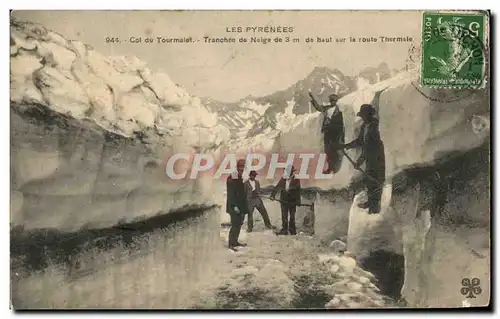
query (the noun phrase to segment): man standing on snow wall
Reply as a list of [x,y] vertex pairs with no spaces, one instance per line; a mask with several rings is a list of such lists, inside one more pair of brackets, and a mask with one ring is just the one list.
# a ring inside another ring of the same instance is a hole
[[368,202],[357,205],[361,208],[369,210],[368,214],[378,214],[380,211],[380,203],[382,192],[383,184],[385,180],[385,162],[384,145],[380,137],[379,126],[379,121],[375,116],[376,110],[370,104],[364,104],[360,107],[360,111],[356,114],[364,120],[358,137],[352,142],[340,146],[340,148],[350,149],[353,148],[361,148],[362,152],[360,156],[355,164],[355,168],[359,170],[361,165],[366,161],[366,167],[364,173],[363,182],[367,188]]
[[337,94],[330,94],[329,99],[330,105],[321,106],[317,102],[310,91],[309,94],[311,101],[315,109],[323,113],[324,118],[321,130],[324,136],[324,152],[326,153],[327,157],[328,168],[323,171],[324,174],[337,173],[341,167],[343,156],[342,152],[339,152],[339,145],[341,145],[345,142],[344,137],[345,132],[344,127],[343,116],[337,104],[338,98]]
[[238,251],[236,247],[247,245],[239,242],[239,236],[244,219],[248,209],[247,201],[245,191],[245,186],[243,182],[242,175],[245,165],[245,160],[240,159],[237,163],[237,171],[228,176],[226,183],[227,191],[226,212],[230,215],[231,225],[228,241],[228,248],[234,251]]

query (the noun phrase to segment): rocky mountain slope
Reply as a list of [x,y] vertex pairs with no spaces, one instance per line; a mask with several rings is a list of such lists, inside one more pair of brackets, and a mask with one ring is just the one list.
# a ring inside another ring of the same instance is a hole
[[[104,57],[82,43],[71,41],[38,25],[12,19],[10,52],[11,64],[11,224],[16,230],[57,228],[67,235],[83,229],[104,228],[191,206],[207,206],[224,203],[224,183],[215,184],[209,179],[171,183],[164,174],[164,157],[175,152],[228,151],[244,154],[249,151],[290,153],[307,151],[322,153],[321,114],[307,110],[309,88],[322,102],[332,91],[342,95],[339,104],[344,114],[347,142],[355,137],[360,123],[355,114],[362,103],[373,103],[378,109],[381,137],[385,144],[387,184],[384,190],[382,215],[369,216],[356,205],[363,193],[355,197],[348,215],[347,247],[363,264],[379,250],[391,250],[403,270],[405,290],[413,294],[419,286],[429,295],[436,286],[421,284],[430,280],[427,256],[435,251],[427,235],[435,231],[435,209],[422,208],[420,198],[437,198],[440,193],[431,188],[431,195],[424,196],[421,180],[397,195],[398,175],[416,167],[433,167],[457,154],[463,155],[485,144],[489,137],[489,95],[486,90],[463,92],[422,89],[414,84],[415,74],[412,70],[393,74],[386,65],[364,70],[358,78],[347,77],[335,70],[317,68],[307,77],[286,90],[239,104],[234,108],[191,96],[166,75],[153,73],[140,60],[122,57]],[[318,307],[351,307],[388,305],[361,273],[350,258],[329,255],[318,260],[317,250],[304,239],[267,237],[266,233],[247,238],[252,247],[245,256],[212,261],[210,272],[222,268],[223,286],[219,281],[201,301],[205,307],[232,307],[237,299],[239,308],[254,308],[266,306],[257,293],[268,297],[274,305],[300,307],[308,295],[299,295],[304,291],[322,296]],[[206,276],[206,264],[193,257],[192,247],[201,247],[202,240],[186,249],[184,245],[178,250],[190,256],[181,257],[169,249],[155,249],[159,260],[176,260],[167,271],[146,265],[175,283],[180,292],[186,287],[173,276],[173,270],[184,272],[178,265],[178,259],[190,260],[186,269],[197,266],[197,272]],[[339,172],[327,180],[304,180],[303,185],[320,190],[345,189],[358,174],[348,161],[344,161]],[[451,212],[457,211],[457,205],[479,213],[482,224],[488,221],[487,206],[471,188],[463,195],[454,194]],[[143,303],[165,306],[165,299],[174,300],[177,294],[169,290],[167,297],[147,298]],[[441,277],[450,261],[443,252],[434,270]],[[94,280],[104,292],[102,278],[111,278],[109,270],[101,270]],[[58,283],[51,287],[66,306],[66,294]],[[477,189],[486,192],[486,172],[480,173]],[[128,272],[136,276],[145,265],[138,260]],[[143,287],[147,291],[157,281],[155,276],[149,276]],[[32,277],[23,287],[29,291],[40,281]],[[213,236],[212,225],[204,222],[197,226]],[[135,303],[136,290],[129,288],[127,302]],[[458,283],[464,274],[455,272],[447,278]],[[127,278],[127,285],[141,285],[141,278]],[[455,193],[464,189],[465,181],[451,188]],[[317,218],[327,233],[333,226]],[[102,305],[103,299],[94,295],[91,304]],[[197,291],[199,282],[193,280],[190,291]],[[463,230],[463,238],[473,237],[471,231]],[[328,212],[346,213],[327,205]],[[261,179],[262,187],[276,182]],[[50,294],[34,291],[37,298]],[[312,273],[313,277],[304,279],[304,273]],[[448,243],[449,233],[440,239]],[[162,252],[168,252],[172,258],[164,258]],[[359,244],[361,238],[372,245]],[[349,155],[356,157],[357,151],[349,151]],[[488,155],[482,154],[484,167]],[[196,238],[195,232],[184,237]],[[212,246],[222,249],[219,241]],[[77,285],[67,285],[68,292]],[[292,254],[301,251],[296,260]],[[461,218],[469,218],[471,214],[463,214]],[[98,252],[97,261],[105,253]],[[438,246],[442,253],[447,246]]]
[[251,100],[246,100],[235,103],[225,103],[208,98],[202,99],[203,104],[209,112],[216,115],[218,123],[227,128],[230,132],[230,139],[238,139],[246,136],[247,132],[261,119],[265,112],[270,106],[270,104],[265,105],[261,105]]
[[[346,132],[346,141],[353,140],[361,123],[355,115],[362,103],[371,103],[378,109],[380,121],[380,133],[385,146],[387,179],[408,167],[415,165],[429,165],[452,152],[465,152],[482,144],[489,134],[489,93],[485,90],[466,92],[447,92],[449,97],[459,94],[467,94],[453,102],[447,102],[441,90],[415,87],[414,81],[416,74],[412,71],[404,71],[384,81],[364,87],[342,97],[338,103],[343,113]],[[309,114],[296,115],[290,110],[279,116],[280,122],[276,124],[277,129],[269,127],[251,138],[231,142],[230,147],[235,151],[243,153],[251,149],[264,153],[279,152],[283,154],[297,152],[312,152],[317,154],[323,151],[323,137],[320,131],[323,116],[317,112]],[[339,172],[330,179],[304,182],[326,189],[345,187],[356,173],[349,161],[344,161]],[[347,153],[355,159],[358,150],[351,150]],[[476,130],[481,125],[484,129]],[[297,165],[301,164],[297,158]]]
[[299,115],[316,112],[310,104],[309,91],[313,92],[319,103],[328,103],[328,96],[333,93],[343,96],[360,88],[383,81],[396,74],[397,70],[390,70],[386,63],[381,63],[378,67],[366,67],[357,76],[346,76],[340,70],[323,67],[317,67],[305,78],[285,89],[266,96],[258,97],[249,96],[234,103],[226,103],[207,98],[202,100],[207,109],[217,115],[219,123],[231,130],[231,138],[246,137],[253,137],[269,128],[274,129],[279,121],[277,117],[284,113]]
[[358,89],[387,79],[396,73],[390,70],[386,63],[382,63],[377,67],[369,67],[364,69],[356,76],[347,76],[337,69],[332,69],[325,67],[317,67],[305,78],[299,81],[285,90],[279,91],[267,96],[255,98],[255,102],[262,105],[268,104],[272,105],[266,111],[264,115],[252,128],[247,136],[254,136],[269,127],[276,128],[276,118],[277,114],[282,113],[292,104],[291,112],[296,115],[308,114],[315,111],[310,102],[309,91],[311,91],[319,103],[328,104],[328,96],[333,93],[337,94],[341,97],[346,95]]
[[[346,128],[346,141],[354,140],[361,122],[355,115],[361,104],[370,103],[377,108],[380,121],[380,134],[385,146],[386,166],[386,184],[383,189],[381,215],[369,215],[366,210],[358,208],[357,204],[366,200],[366,192],[360,192],[354,198],[349,215],[349,226],[347,246],[361,264],[370,264],[375,272],[383,264],[397,265],[399,274],[381,274],[390,282],[398,281],[401,285],[393,288],[396,292],[402,291],[412,304],[423,306],[431,304],[437,307],[435,277],[445,276],[459,283],[464,273],[446,274],[441,260],[450,260],[445,248],[463,252],[465,267],[472,269],[478,264],[477,270],[485,281],[489,280],[487,269],[489,255],[483,255],[481,262],[470,262],[475,258],[465,243],[453,239],[456,220],[452,216],[458,213],[455,202],[461,201],[463,208],[458,211],[469,220],[480,220],[483,227],[465,227],[459,231],[475,239],[478,232],[489,232],[484,226],[489,220],[487,203],[489,199],[484,174],[477,189],[459,188],[466,193],[449,202],[451,216],[447,216],[439,224],[439,203],[443,200],[442,185],[452,174],[435,169],[439,165],[448,165],[452,159],[475,152],[489,142],[490,101],[488,89],[459,91],[422,88],[415,84],[418,74],[415,69],[399,73],[388,79],[359,89],[342,97],[339,101]],[[317,154],[323,152],[323,137],[320,130],[323,115],[316,113],[296,115],[289,108],[281,115],[275,129],[270,127],[250,138],[232,142],[230,146],[237,152],[257,151],[264,154],[277,153],[285,154],[306,152]],[[349,161],[344,160],[338,173],[322,180],[310,178],[300,181],[304,187],[312,187],[324,190],[341,189],[351,186],[360,173],[354,169]],[[407,185],[407,179],[400,180],[399,175],[417,168],[415,175],[422,179],[411,185]],[[425,175],[419,168],[425,168],[431,176],[438,176],[437,180],[425,181]],[[463,162],[455,171],[464,173],[473,169]],[[358,150],[348,150],[348,155],[355,159],[360,155]],[[261,186],[274,184],[274,181],[261,178]],[[472,156],[476,161],[488,161],[488,153],[480,158]],[[446,305],[459,306],[457,300],[450,299]],[[481,197],[475,196],[479,189],[487,191]],[[481,302],[487,302],[490,295],[484,295]],[[300,159],[295,158],[295,166],[300,167]],[[484,254],[488,249],[479,244]],[[263,177],[267,173],[263,170],[258,173]],[[442,246],[436,238],[447,243]]]

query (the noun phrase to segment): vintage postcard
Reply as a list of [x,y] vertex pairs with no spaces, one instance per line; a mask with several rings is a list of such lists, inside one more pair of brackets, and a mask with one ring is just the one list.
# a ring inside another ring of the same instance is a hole
[[11,301],[13,309],[318,309],[489,308],[491,299],[490,110],[490,11],[181,11],[48,11],[12,11],[10,19],[10,183]]

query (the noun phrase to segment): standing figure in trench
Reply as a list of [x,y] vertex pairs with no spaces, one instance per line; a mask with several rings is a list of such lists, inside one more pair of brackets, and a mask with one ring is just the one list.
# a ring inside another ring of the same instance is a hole
[[380,137],[379,126],[379,121],[375,116],[376,111],[371,104],[363,104],[360,109],[360,111],[356,114],[364,120],[359,134],[357,138],[351,142],[340,146],[346,149],[357,148],[361,148],[362,153],[355,164],[355,168],[359,170],[361,165],[366,162],[366,165],[363,178],[363,183],[367,189],[368,201],[357,206],[364,209],[369,209],[369,214],[376,214],[380,213],[380,202],[382,193],[383,185],[385,181],[385,160],[384,145]]
[[272,225],[270,221],[268,213],[260,196],[260,184],[258,180],[256,180],[257,172],[253,169],[249,174],[249,179],[245,183],[245,191],[247,199],[248,205],[248,215],[247,220],[248,226],[247,231],[252,233],[253,227],[253,212],[255,207],[261,215],[264,221],[265,227],[268,229],[272,229]]
[[226,212],[230,215],[231,223],[231,227],[229,233],[228,248],[234,251],[238,251],[236,247],[247,245],[239,242],[239,236],[244,219],[247,212],[248,206],[245,191],[245,186],[243,182],[242,175],[245,165],[245,160],[239,160],[237,163],[237,171],[232,173],[226,180],[227,191]]
[[323,171],[324,174],[337,173],[341,167],[343,156],[342,152],[339,152],[339,146],[345,142],[344,138],[345,132],[342,112],[341,112],[337,103],[339,97],[335,94],[330,94],[329,99],[330,105],[320,106],[314,98],[311,92],[309,92],[311,102],[315,108],[323,113],[324,117],[321,129],[324,140],[324,152],[326,153],[327,157],[328,168]]
[[297,206],[301,204],[301,187],[300,180],[295,177],[295,168],[291,166],[285,170],[284,178],[283,176],[275,187],[271,195],[271,200],[275,198],[277,192],[280,191],[280,197],[282,217],[282,227],[279,233],[281,235],[288,235],[289,232],[292,235],[296,235],[296,230],[295,215]]

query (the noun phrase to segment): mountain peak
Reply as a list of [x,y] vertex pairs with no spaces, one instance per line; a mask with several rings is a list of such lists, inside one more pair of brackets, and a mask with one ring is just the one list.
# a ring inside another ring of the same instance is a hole
[[336,73],[341,72],[336,69],[333,70],[325,66],[316,66],[311,72],[309,76],[314,75],[320,75],[325,74]]
[[315,81],[319,80],[328,81],[328,77],[329,78],[334,81],[342,81],[345,77],[345,76],[340,70],[336,69],[332,69],[325,66],[316,66],[311,72],[304,80],[307,81]]
[[389,69],[389,67],[387,63],[385,62],[381,62],[378,67],[379,68]]
[[365,79],[369,82],[367,83],[373,84],[387,79],[391,77],[392,73],[393,73],[386,62],[382,62],[377,66],[379,67],[367,67],[360,71],[359,76],[360,77]]
[[317,66],[313,69],[312,73],[322,73],[331,71],[328,67],[324,66]]

